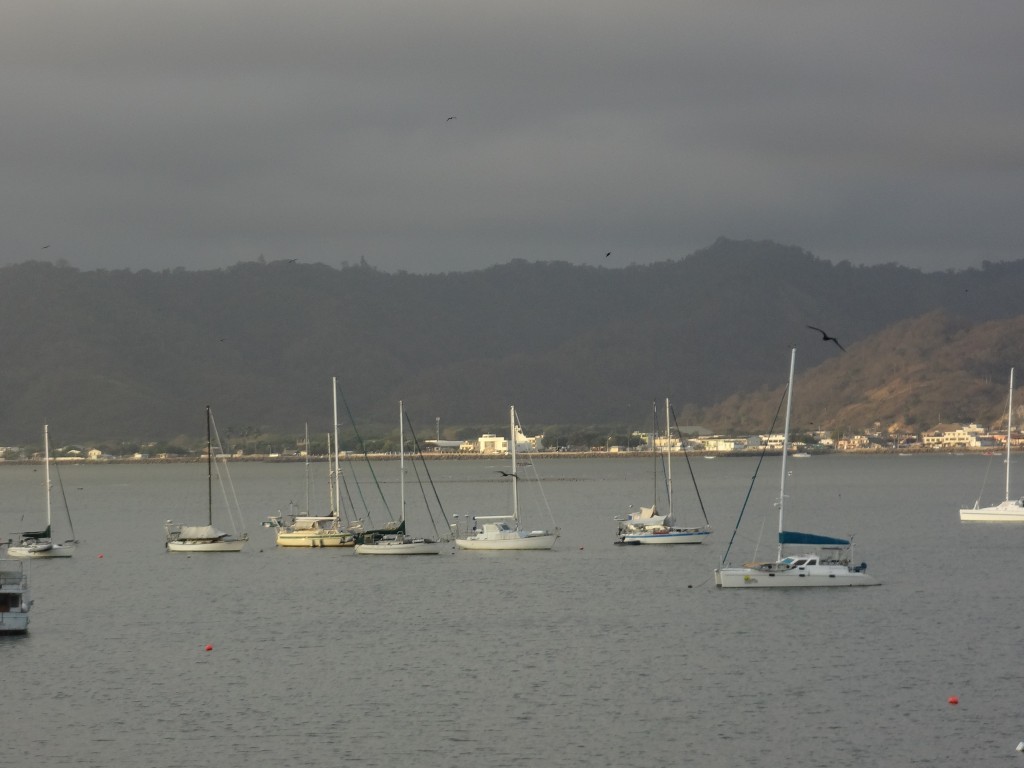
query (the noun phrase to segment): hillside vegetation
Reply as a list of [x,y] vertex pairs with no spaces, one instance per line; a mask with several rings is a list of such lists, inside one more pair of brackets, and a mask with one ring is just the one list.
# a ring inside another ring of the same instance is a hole
[[[209,271],[84,271],[37,261],[0,269],[0,321],[3,325],[3,363],[0,367],[0,445],[32,441],[48,421],[65,441],[166,439],[203,432],[203,406],[210,402],[220,422],[238,433],[325,431],[330,427],[331,377],[336,375],[350,411],[364,430],[389,429],[400,397],[427,438],[439,417],[447,436],[467,427],[500,428],[509,403],[515,402],[529,432],[551,425],[641,424],[653,400],[672,397],[682,423],[701,423],[713,429],[766,429],[774,389],[785,379],[787,348],[799,346],[797,403],[802,417],[824,425],[858,427],[893,419],[918,428],[939,420],[996,418],[1009,367],[1022,361],[1016,295],[1024,280],[1024,260],[959,272],[926,273],[894,265],[866,267],[830,263],[798,248],[769,243],[722,240],[685,258],[653,265],[601,268],[520,260],[473,272],[426,275],[384,273],[365,264],[335,268],[320,264],[254,262]],[[825,327],[843,342],[845,355],[805,326]]]

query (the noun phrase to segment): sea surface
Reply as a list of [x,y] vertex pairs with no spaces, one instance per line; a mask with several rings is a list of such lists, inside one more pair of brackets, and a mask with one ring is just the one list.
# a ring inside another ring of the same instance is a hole
[[[1023,525],[959,523],[957,510],[984,492],[989,503],[1003,497],[1002,457],[885,455],[790,459],[785,527],[830,535],[855,534],[855,556],[884,582],[879,588],[786,590],[717,590],[712,582],[749,490],[749,501],[728,560],[734,563],[774,555],[780,459],[766,458],[750,491],[757,458],[694,459],[691,466],[715,532],[704,546],[614,547],[615,515],[649,502],[654,490],[651,459],[534,459],[541,482],[520,483],[535,528],[550,522],[536,491],[541,488],[562,534],[553,551],[512,553],[449,552],[436,557],[366,558],[347,550],[278,549],[260,521],[290,504],[305,506],[306,470],[302,464],[233,463],[229,470],[252,536],[248,552],[188,556],[164,552],[163,521],[202,522],[207,511],[205,465],[68,465],[59,468],[80,545],[74,558],[31,563],[34,604],[28,636],[0,638],[3,683],[0,698],[4,767],[111,766],[254,768],[290,766],[717,766],[798,764],[823,766],[1012,765],[1024,734]],[[506,512],[510,489],[499,461],[433,461],[428,468],[447,516]],[[0,534],[40,526],[44,514],[41,466],[0,466]],[[676,500],[687,522],[698,522],[688,466],[674,460]],[[417,486],[406,483],[411,533],[432,533]],[[384,493],[397,499],[397,462],[375,465]],[[326,464],[314,465],[316,501],[326,501]],[[55,477],[55,527],[60,528],[63,505]]]

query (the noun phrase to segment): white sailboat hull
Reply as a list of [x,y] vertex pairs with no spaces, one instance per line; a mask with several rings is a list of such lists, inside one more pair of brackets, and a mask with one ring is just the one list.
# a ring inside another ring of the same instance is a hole
[[455,543],[458,548],[468,550],[488,551],[511,550],[551,550],[559,534],[544,532],[531,532],[516,530],[516,531],[496,533],[492,534],[484,533],[464,538],[456,538]]
[[167,550],[171,552],[241,552],[247,542],[247,539],[228,538],[215,541],[193,541],[171,540],[167,542]]
[[960,509],[960,521],[997,522],[1024,522],[1024,500],[1006,500],[995,506]]
[[72,542],[61,544],[47,542],[18,545],[12,545],[8,547],[8,554],[12,557],[27,559],[62,558],[72,557],[76,545]]
[[788,569],[777,569],[777,564],[771,563],[761,567],[728,567],[715,570],[715,586],[726,588],[796,588],[819,587],[868,586],[880,585],[881,581],[862,571],[857,571],[846,565],[836,564],[824,564]]
[[651,531],[629,532],[623,533],[620,537],[620,544],[647,545],[691,545],[704,543],[712,531],[708,528],[696,528],[694,529],[672,529],[662,532]]
[[433,555],[440,554],[442,547],[441,543],[423,539],[391,540],[385,539],[372,543],[358,544],[354,547],[356,554],[369,555]]

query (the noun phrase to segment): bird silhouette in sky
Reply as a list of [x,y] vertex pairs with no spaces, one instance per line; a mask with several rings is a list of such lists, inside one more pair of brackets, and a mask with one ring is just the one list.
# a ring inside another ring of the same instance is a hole
[[508,472],[501,470],[494,470],[503,476],[517,478],[517,474]]
[[289,263],[297,263],[298,258],[293,258],[288,260]]
[[449,116],[446,121],[450,121],[456,119],[456,116],[452,115],[454,116]]
[[610,257],[611,253],[612,252],[608,252],[605,254],[605,258],[606,258]]
[[841,344],[836,337],[832,336],[827,333],[822,329],[813,326],[807,325],[806,327],[821,333],[823,341],[830,341],[834,343],[839,349],[845,352],[846,350]]
[[42,245],[42,249],[47,249],[51,246],[48,244],[43,246]]

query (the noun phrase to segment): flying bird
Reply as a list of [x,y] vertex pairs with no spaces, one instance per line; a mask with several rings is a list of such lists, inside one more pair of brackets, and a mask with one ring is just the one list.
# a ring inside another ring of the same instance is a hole
[[605,254],[605,258],[606,258],[610,257],[611,253],[612,252],[608,252]]
[[514,473],[507,472],[502,470],[494,470],[503,476],[517,478],[518,476]]
[[43,246],[42,245],[42,249],[47,249],[51,246],[48,244]]
[[298,258],[293,258],[288,260],[289,263],[297,263]]
[[845,352],[846,351],[837,338],[828,334],[822,329],[812,326],[807,325],[806,327],[821,333],[823,341],[830,341],[834,343],[839,349]]
[[453,115],[453,116],[448,117],[446,121],[450,121],[456,119],[456,116]]

